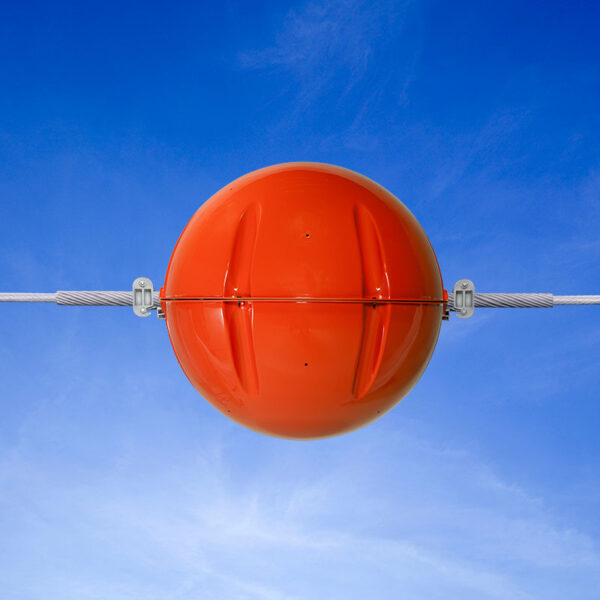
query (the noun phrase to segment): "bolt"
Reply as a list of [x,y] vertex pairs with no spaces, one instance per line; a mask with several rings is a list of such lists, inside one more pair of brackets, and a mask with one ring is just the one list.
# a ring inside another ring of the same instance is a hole
[[144,314],[147,312],[146,309],[147,308],[142,307],[140,310],[141,313]]
[[146,283],[145,280],[140,280],[139,283],[140,287],[145,287]]
[[468,287],[468,283],[467,282],[463,282],[462,284],[462,288],[464,289]]
[[460,312],[462,313],[460,314],[464,314],[463,315],[467,313],[467,310],[466,309],[462,309]]

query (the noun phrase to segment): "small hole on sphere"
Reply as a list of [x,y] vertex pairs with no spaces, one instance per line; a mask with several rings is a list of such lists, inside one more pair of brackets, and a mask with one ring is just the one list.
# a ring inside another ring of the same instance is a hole
[[308,366],[308,363],[306,362],[305,361],[304,366]]
[[306,233],[306,238],[310,238],[310,234],[308,233]]

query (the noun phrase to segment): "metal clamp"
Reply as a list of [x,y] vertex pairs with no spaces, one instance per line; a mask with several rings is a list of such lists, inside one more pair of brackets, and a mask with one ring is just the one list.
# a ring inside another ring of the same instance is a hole
[[152,281],[148,278],[140,277],[134,280],[132,290],[132,305],[135,315],[141,317],[146,317],[150,316],[151,312],[154,308],[154,290]]
[[470,318],[474,313],[475,306],[474,301],[475,287],[473,282],[467,279],[462,279],[455,283],[453,291],[453,305],[458,317],[461,318]]

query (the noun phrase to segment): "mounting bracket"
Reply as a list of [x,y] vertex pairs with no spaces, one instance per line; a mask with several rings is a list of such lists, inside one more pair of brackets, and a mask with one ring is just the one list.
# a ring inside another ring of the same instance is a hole
[[462,279],[455,283],[453,291],[453,304],[459,318],[470,318],[474,313],[475,306],[474,301],[475,287],[473,281],[466,279]]
[[148,278],[144,277],[139,277],[134,280],[132,290],[132,305],[135,315],[141,317],[146,317],[150,316],[151,312],[154,308],[154,290],[152,281]]

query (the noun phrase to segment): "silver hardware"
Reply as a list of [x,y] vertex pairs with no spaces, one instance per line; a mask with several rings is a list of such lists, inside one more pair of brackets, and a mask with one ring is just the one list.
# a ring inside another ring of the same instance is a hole
[[141,277],[134,280],[132,288],[132,306],[135,314],[140,317],[146,317],[150,316],[150,312],[154,307],[154,290],[152,281],[147,278]]
[[458,312],[457,316],[460,318],[470,318],[474,313],[474,301],[475,287],[473,282],[467,279],[462,279],[457,282],[454,287],[453,294],[454,307]]

